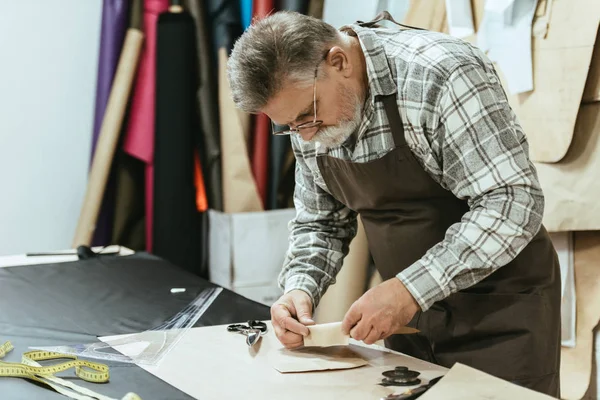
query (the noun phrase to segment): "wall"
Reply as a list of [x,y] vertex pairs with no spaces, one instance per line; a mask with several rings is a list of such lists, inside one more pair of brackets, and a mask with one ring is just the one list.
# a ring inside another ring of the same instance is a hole
[[100,0],[41,0],[19,1],[0,0],[0,46],[1,52],[0,73],[0,255],[26,252],[69,248],[74,232],[85,189],[90,154],[102,4]]

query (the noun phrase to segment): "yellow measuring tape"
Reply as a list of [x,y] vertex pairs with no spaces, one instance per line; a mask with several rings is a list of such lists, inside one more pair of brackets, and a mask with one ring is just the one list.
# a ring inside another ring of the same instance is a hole
[[[46,379],[58,379],[53,375],[74,368],[77,376],[86,381],[94,383],[105,383],[109,381],[109,369],[107,365],[83,360],[79,360],[76,356],[46,351],[31,351],[23,354],[21,363],[15,363],[5,362],[0,360],[0,377],[13,377],[29,379],[46,384],[56,389],[55,385],[48,383]],[[14,348],[8,340],[0,348],[0,359],[4,358]],[[40,366],[37,361],[59,360],[57,359],[69,359],[73,360],[47,366]],[[137,395],[130,393],[126,397],[132,400],[137,399],[142,400]],[[70,385],[71,390],[73,387],[80,388],[75,385]],[[104,398],[104,396],[93,396],[97,398]],[[92,391],[83,389],[88,393]]]

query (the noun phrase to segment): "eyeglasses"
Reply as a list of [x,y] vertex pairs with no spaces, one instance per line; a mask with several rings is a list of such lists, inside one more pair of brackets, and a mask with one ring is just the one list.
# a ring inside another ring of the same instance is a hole
[[293,128],[287,125],[279,125],[275,124],[271,121],[273,135],[279,136],[284,135],[288,135],[292,133],[298,133],[302,130],[318,128],[323,122],[322,120],[317,120],[316,99],[316,85],[318,69],[318,64],[315,69],[313,87],[313,104],[314,116],[313,120],[305,123],[300,124]]

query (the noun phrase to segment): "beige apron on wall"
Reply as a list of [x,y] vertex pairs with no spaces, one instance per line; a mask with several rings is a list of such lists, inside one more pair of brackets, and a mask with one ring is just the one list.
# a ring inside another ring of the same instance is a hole
[[[520,121],[528,138],[531,157],[533,161],[552,163],[560,161],[568,151],[573,135],[575,123],[584,92],[600,19],[600,1],[594,0],[539,0],[533,23],[546,16],[546,6],[551,2],[551,10],[546,37],[532,36],[532,57],[534,85],[534,91],[513,95],[508,94],[509,101]],[[484,14],[485,0],[471,0],[475,29],[478,29]],[[600,93],[600,77],[588,84],[587,97],[593,97],[592,92]],[[506,89],[507,86],[502,71],[496,67]],[[475,36],[467,39],[472,43],[476,43]]]
[[[552,9],[546,38],[532,37],[534,91],[509,97],[509,101],[517,114],[530,143],[530,154],[533,161],[551,163],[560,161],[566,154],[571,143],[575,125],[591,60],[600,17],[600,2],[596,0],[552,0]],[[536,16],[544,15],[546,1],[540,1]]]
[[536,166],[540,182],[545,195],[545,202],[544,223],[550,231],[596,230],[600,228],[600,163],[600,102],[582,105],[578,116],[572,143],[565,157],[558,163],[537,163]]

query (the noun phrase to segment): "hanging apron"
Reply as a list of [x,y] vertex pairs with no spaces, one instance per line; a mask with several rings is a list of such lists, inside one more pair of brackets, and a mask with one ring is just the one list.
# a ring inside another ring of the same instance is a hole
[[[547,231],[542,227],[539,232],[516,258],[477,284],[436,303],[425,312],[418,312],[409,325],[422,331],[417,335],[393,335],[384,341],[388,348],[450,368],[457,361],[523,386],[557,397],[559,396],[560,325],[560,276],[558,260]],[[448,228],[459,221],[469,209],[467,202],[459,199],[436,183],[419,163],[406,143],[403,125],[394,95],[378,97],[378,101],[383,101],[396,147],[380,159],[366,163],[354,163],[337,159],[325,153],[317,156],[317,164],[327,186],[334,197],[361,216],[374,262],[383,279],[390,279],[422,257],[430,248],[442,241]]]

